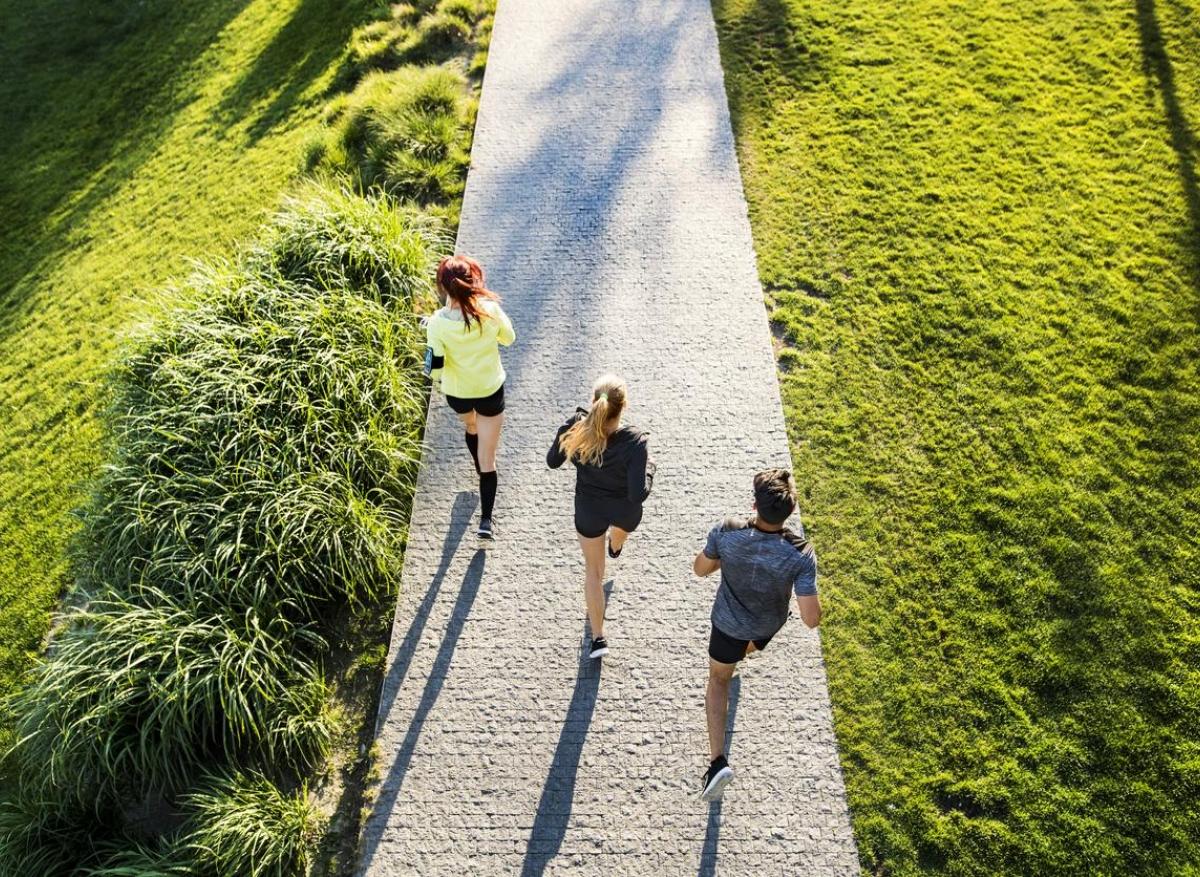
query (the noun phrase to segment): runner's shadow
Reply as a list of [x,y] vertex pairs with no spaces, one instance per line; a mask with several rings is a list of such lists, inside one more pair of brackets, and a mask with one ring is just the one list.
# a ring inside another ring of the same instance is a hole
[[[702,850],[698,877],[713,877],[716,873],[716,866],[722,813],[723,799],[709,804],[709,814],[704,843]],[[735,676],[731,683],[728,720],[725,742],[725,750],[727,758],[730,753],[740,693],[740,677]]]
[[[476,550],[467,568],[437,653],[433,660],[425,685],[403,741],[380,784],[378,796],[367,821],[386,820],[393,809],[402,788],[425,722],[440,695],[458,642],[480,587],[486,563],[486,551]],[[412,651],[428,616],[428,611],[450,559],[444,556],[442,566],[422,605],[423,613],[414,622],[404,645],[398,653],[393,674],[402,681],[412,657]],[[383,832],[379,830],[366,831],[358,873],[366,875],[375,857]],[[448,537],[446,553],[453,556],[453,547],[461,537],[461,530],[456,537]],[[398,682],[389,699],[394,700],[399,687]],[[409,644],[409,637],[414,643],[407,653],[403,651]],[[381,708],[380,717],[388,714]]]
[[[521,873],[522,877],[540,877],[561,847],[570,820],[579,763],[596,704],[601,676],[602,661],[588,659],[585,654],[581,659],[572,697],[537,809]],[[612,580],[604,585],[606,603],[611,594]],[[585,623],[585,649],[590,639]]]
[[456,495],[451,511],[449,526],[438,567],[423,599],[414,613],[403,641],[397,649],[395,658],[388,670],[383,681],[376,722],[381,726],[384,717],[388,715],[405,679],[414,654],[451,562],[466,531],[472,521],[472,516],[476,503],[476,495],[469,491],[462,491]]

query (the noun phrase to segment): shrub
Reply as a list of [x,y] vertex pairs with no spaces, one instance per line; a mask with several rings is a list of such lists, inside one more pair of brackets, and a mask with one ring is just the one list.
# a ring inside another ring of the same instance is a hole
[[92,588],[157,589],[179,593],[200,604],[241,607],[274,600],[283,610],[309,617],[321,601],[370,599],[394,586],[411,487],[420,458],[419,433],[427,392],[417,377],[420,337],[414,315],[390,312],[379,300],[421,297],[431,250],[409,241],[370,244],[348,233],[340,239],[317,228],[330,217],[313,210],[279,217],[270,257],[290,267],[307,253],[314,265],[289,271],[332,279],[334,275],[376,278],[364,295],[343,285],[322,288],[273,276],[218,269],[198,271],[185,293],[193,300],[148,338],[125,363],[114,425],[117,459],[104,472],[92,503],[85,511],[85,580]]
[[443,0],[436,6],[439,13],[457,18],[473,26],[477,24],[490,13],[494,4],[488,0]]
[[74,613],[33,682],[16,699],[20,740],[14,752],[26,780],[25,789],[45,799],[96,803],[137,798],[151,790],[173,793],[184,788],[197,770],[239,755],[297,769],[312,765],[328,748],[328,732],[320,718],[325,693],[312,663],[302,655],[318,641],[313,632],[251,611],[238,616],[209,615],[160,594],[156,606],[139,605],[111,594]]
[[17,877],[55,877],[70,872],[71,866],[89,846],[89,830],[91,826],[86,814],[66,810],[54,802],[33,801],[22,794],[0,801],[0,873]]
[[264,777],[254,774],[238,774],[228,777],[216,777],[207,781],[196,791],[187,796],[186,803],[194,812],[196,826],[182,842],[197,863],[221,875],[241,875],[245,877],[288,877],[303,873],[308,864],[309,851],[321,825],[321,818],[302,787],[296,795],[286,794]]
[[437,254],[451,245],[441,225],[416,211],[393,208],[382,193],[374,192],[363,198],[342,187],[312,182],[285,200],[283,208],[272,217],[262,241],[248,253],[251,263],[269,262],[286,279],[323,287],[342,286],[394,308],[401,304],[420,309],[431,302],[430,283]]
[[367,75],[334,116],[324,149],[310,151],[309,168],[347,174],[361,192],[376,186],[395,198],[425,204],[452,200],[460,194],[468,159],[471,104],[466,95],[466,82],[460,74],[444,68],[405,67],[390,73],[375,73]]
[[199,877],[191,861],[171,846],[163,853],[152,847],[137,843],[131,843],[124,848],[101,854],[99,865],[81,868],[82,877]]
[[418,25],[414,37],[409,40],[403,50],[404,60],[409,63],[440,63],[463,51],[468,44],[472,33],[472,27],[469,21],[454,12],[446,11],[439,8],[437,12],[422,19]]

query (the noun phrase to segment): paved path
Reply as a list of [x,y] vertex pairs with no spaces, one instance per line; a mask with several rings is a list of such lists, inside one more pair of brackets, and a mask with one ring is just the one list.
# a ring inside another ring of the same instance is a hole
[[[363,871],[371,875],[755,875],[854,874],[858,871],[834,740],[818,637],[795,620],[741,674],[731,757],[738,775],[721,805],[705,806],[694,797],[706,760],[703,703],[709,611],[715,581],[694,578],[689,563],[711,524],[726,514],[749,511],[751,473],[789,460],[768,325],[757,276],[708,0],[499,0],[458,246],[482,259],[517,328],[518,343],[507,351],[509,416],[500,458],[499,546],[484,555],[467,529],[476,510],[475,481],[458,427],[439,395],[434,402],[380,712],[380,789],[364,832]],[[644,523],[619,561],[612,563],[608,631],[612,652],[601,669],[581,660],[584,631],[582,566],[571,522],[573,472],[547,470],[543,458],[557,426],[587,396],[592,380],[608,368],[626,377],[632,394],[628,421],[648,430],[659,471]]]

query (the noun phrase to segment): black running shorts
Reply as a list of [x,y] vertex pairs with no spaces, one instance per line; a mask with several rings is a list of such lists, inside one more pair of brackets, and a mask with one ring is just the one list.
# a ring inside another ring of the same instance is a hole
[[[731,637],[720,630],[714,624],[711,631],[709,647],[709,655],[712,660],[725,664],[735,664],[745,657],[747,649],[751,640],[744,640]],[[752,641],[758,650],[764,650],[774,635]]]
[[639,524],[642,516],[642,508],[641,504],[620,498],[605,498],[575,495],[575,526],[578,533],[585,538],[594,538],[603,536],[610,526],[615,526],[627,532],[633,532]]
[[449,405],[458,415],[467,414],[473,411],[482,416],[492,417],[501,414],[505,409],[504,384],[490,396],[479,398],[463,398],[447,395],[446,398]]

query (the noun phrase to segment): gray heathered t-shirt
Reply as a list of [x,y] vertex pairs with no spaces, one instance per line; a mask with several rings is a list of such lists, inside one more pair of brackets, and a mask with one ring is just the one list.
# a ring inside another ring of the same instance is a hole
[[791,595],[810,596],[817,594],[816,577],[817,569],[815,553],[805,538],[802,527],[775,532],[766,532],[756,529],[745,519],[727,519],[714,527],[709,534],[704,550],[706,557],[721,560],[721,579],[711,614],[712,624],[729,637],[745,640],[763,639],[775,635],[788,619]]

